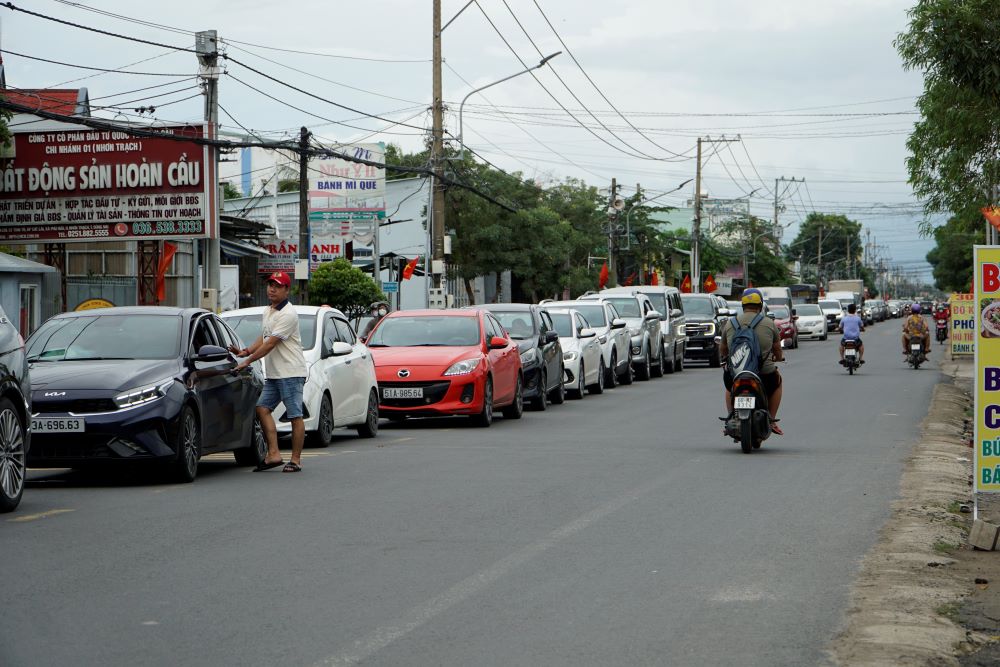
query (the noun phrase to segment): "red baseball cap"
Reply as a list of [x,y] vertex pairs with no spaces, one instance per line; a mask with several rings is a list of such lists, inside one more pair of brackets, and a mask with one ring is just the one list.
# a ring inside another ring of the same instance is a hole
[[284,287],[290,287],[291,283],[291,280],[287,273],[281,271],[277,271],[266,277],[266,282],[273,282]]

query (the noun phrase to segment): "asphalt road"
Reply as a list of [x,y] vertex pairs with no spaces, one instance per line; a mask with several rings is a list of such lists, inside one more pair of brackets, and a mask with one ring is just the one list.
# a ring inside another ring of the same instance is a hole
[[782,424],[786,434],[749,456],[720,434],[721,372],[702,367],[575,401],[483,430],[449,419],[385,426],[376,441],[360,441],[344,431],[327,450],[307,450],[302,474],[252,473],[222,460],[203,463],[202,475],[190,486],[35,470],[19,511],[0,519],[0,664],[6,665],[547,665],[809,665],[823,660],[823,647],[838,629],[859,559],[874,541],[897,489],[897,480],[939,375],[935,363],[915,372],[901,363],[898,321],[889,321],[865,334],[868,364],[852,378],[836,362],[836,342],[806,342],[788,354]]

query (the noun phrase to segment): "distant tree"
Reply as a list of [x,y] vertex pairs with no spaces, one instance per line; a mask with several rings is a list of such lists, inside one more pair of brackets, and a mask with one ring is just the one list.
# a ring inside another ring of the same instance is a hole
[[748,220],[745,216],[722,222],[717,231],[717,236],[726,240],[722,244],[731,251],[741,255],[735,263],[741,263],[744,241],[747,245],[749,280],[753,285],[788,285],[789,277],[788,264],[782,253],[775,251],[775,242],[771,234],[773,227],[772,222],[751,215]]
[[860,260],[864,251],[860,235],[862,225],[842,215],[827,214],[815,212],[809,214],[800,228],[797,236],[786,248],[786,260],[800,262],[803,282],[813,284],[817,283],[817,269],[823,279],[845,277],[849,274],[863,278],[870,290],[874,290],[874,283],[872,275],[862,269]]
[[373,302],[385,300],[385,296],[377,287],[372,278],[342,257],[332,261],[321,264],[311,274],[308,291],[310,303],[314,305],[329,305],[342,311],[351,321],[366,315]]
[[969,216],[952,216],[945,225],[937,227],[933,233],[937,245],[927,254],[926,259],[933,267],[933,274],[937,288],[946,292],[966,292],[972,280],[973,252],[973,244],[985,244],[985,229],[980,215],[974,213]]
[[224,199],[228,200],[231,199],[241,198],[245,195],[241,191],[228,181],[223,182],[224,195]]

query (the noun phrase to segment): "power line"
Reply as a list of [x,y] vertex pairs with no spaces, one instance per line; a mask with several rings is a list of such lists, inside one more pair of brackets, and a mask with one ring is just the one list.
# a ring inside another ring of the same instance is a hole
[[2,55],[10,55],[31,60],[73,68],[104,73],[110,73],[149,76],[164,76],[177,78],[181,77],[190,76],[186,73],[141,72],[121,70],[121,69],[103,68],[59,61],[24,54],[4,49],[2,51]]

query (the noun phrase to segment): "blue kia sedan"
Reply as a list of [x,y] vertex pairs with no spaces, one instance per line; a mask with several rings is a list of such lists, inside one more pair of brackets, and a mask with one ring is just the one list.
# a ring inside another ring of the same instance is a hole
[[262,463],[267,447],[254,410],[263,382],[259,368],[251,367],[235,375],[236,360],[227,350],[228,345],[244,346],[234,332],[215,314],[198,308],[122,307],[64,313],[47,320],[28,340],[25,347],[31,376],[33,442],[27,459],[30,467],[86,467],[127,462],[160,464],[178,481],[194,481],[201,456],[212,453],[233,450],[237,462],[247,466]]

